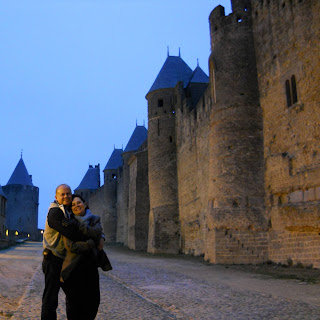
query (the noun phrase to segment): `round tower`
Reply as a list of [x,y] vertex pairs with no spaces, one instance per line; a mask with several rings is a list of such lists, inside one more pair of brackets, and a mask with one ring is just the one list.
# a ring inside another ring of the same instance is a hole
[[185,85],[192,75],[192,71],[180,57],[172,56],[168,56],[161,70],[146,97],[148,101],[148,155],[149,185],[150,205],[149,224],[148,247],[148,252],[157,253],[178,253],[180,249],[179,218],[177,187],[176,148],[175,129],[175,102],[174,89],[178,82],[182,81]]
[[6,228],[8,228],[10,234],[14,237],[17,231],[19,238],[26,238],[28,237],[32,240],[38,240],[38,212],[39,188],[33,185],[31,175],[28,174],[26,167],[21,156],[20,162],[19,161],[6,186],[2,187],[7,199],[6,222]]
[[233,13],[226,17],[222,6],[215,7],[210,16],[211,52],[209,62],[211,89],[213,104],[210,122],[210,166],[209,193],[211,200],[210,228],[217,228],[240,229],[244,230],[265,228],[267,224],[264,214],[264,186],[262,116],[259,100],[256,66],[251,17],[251,6],[249,0],[232,0]]
[[121,155],[124,151],[121,149],[114,149],[112,154],[103,171],[104,173],[104,184],[103,189],[104,195],[104,211],[101,217],[103,228],[106,238],[106,242],[116,242],[117,228],[117,193],[118,173],[118,169],[122,164],[122,160]]

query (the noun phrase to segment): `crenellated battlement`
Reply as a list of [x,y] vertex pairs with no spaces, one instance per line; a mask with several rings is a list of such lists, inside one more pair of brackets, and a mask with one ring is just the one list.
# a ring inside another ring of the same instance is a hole
[[227,17],[225,14],[225,8],[220,5],[215,8],[211,13],[209,17],[210,28],[211,42],[211,50],[215,49],[214,48],[214,42],[218,41],[224,37],[226,33],[237,33],[240,28],[241,31],[244,27],[246,28],[252,24],[251,13],[251,4],[249,0],[241,1],[243,0],[232,0],[232,12]]
[[273,16],[277,16],[279,15],[284,17],[288,16],[292,16],[294,10],[295,15],[303,14],[304,8],[310,7],[310,1],[306,0],[258,0],[256,1],[252,1],[252,10],[254,19],[259,19],[259,17],[265,17],[269,15]]

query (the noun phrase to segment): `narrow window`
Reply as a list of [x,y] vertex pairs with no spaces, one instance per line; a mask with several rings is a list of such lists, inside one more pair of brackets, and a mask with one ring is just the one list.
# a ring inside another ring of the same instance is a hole
[[294,104],[298,101],[297,97],[296,82],[295,77],[296,76],[292,75],[291,80],[291,84],[292,100],[292,104]]
[[158,107],[163,107],[163,99],[159,99],[158,102]]
[[287,106],[290,107],[292,105],[291,96],[290,84],[289,80],[286,80],[285,85],[286,90]]
[[173,140],[171,135],[169,138],[170,143],[172,143]]
[[297,95],[296,80],[294,75],[293,74],[290,80],[286,80],[285,84],[286,96],[287,102],[287,106],[289,107],[296,103],[297,103],[298,100]]

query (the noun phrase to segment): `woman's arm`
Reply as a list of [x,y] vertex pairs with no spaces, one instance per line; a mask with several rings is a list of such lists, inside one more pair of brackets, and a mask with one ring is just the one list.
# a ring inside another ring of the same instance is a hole
[[96,246],[95,242],[91,239],[90,239],[86,241],[81,241],[75,242],[65,237],[63,237],[65,248],[73,253],[75,253],[79,254],[87,252],[96,247]]
[[93,239],[94,241],[98,243],[102,237],[104,240],[104,234],[103,236],[102,228],[100,220],[100,217],[96,216],[95,216],[91,219],[90,223],[80,223],[79,228],[79,229],[83,234],[89,238]]

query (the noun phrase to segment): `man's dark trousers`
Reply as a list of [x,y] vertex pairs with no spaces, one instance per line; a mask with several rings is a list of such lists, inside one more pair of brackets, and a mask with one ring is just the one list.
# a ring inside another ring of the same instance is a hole
[[60,276],[63,259],[59,258],[55,256],[51,252],[45,256],[42,263],[42,267],[45,277],[45,289],[43,293],[42,301],[41,320],[56,320],[57,318],[56,310],[58,306],[58,295],[60,287]]

